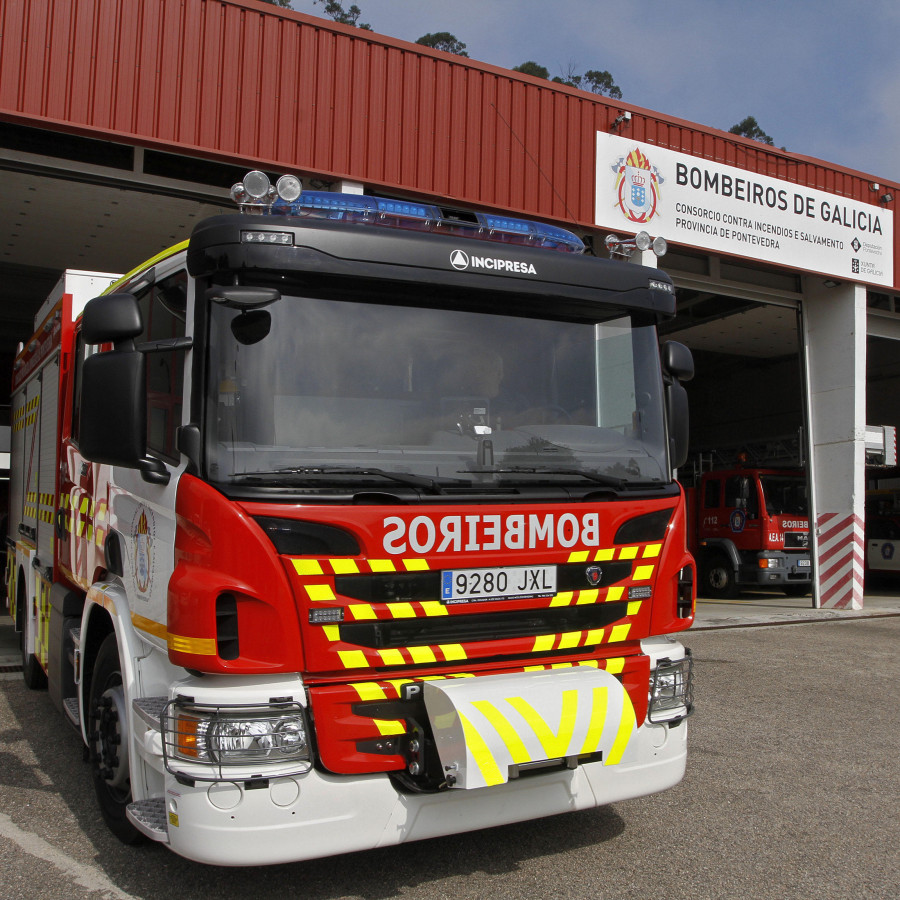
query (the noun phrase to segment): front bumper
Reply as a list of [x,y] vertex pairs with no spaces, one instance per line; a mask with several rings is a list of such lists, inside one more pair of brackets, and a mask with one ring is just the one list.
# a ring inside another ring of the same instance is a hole
[[589,762],[572,770],[558,769],[524,777],[493,787],[414,795],[399,793],[386,775],[346,777],[332,776],[314,770],[297,777],[274,780],[256,790],[230,781],[188,788],[170,779],[165,794],[169,846],[177,853],[194,861],[225,866],[263,865],[290,862],[398,844],[595,807],[664,790],[681,781],[686,765],[687,721],[674,726],[645,724],[636,732],[634,761],[609,767],[600,762]]

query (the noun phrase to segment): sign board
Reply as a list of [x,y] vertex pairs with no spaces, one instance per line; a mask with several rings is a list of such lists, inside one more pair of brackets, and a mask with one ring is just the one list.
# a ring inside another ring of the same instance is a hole
[[878,205],[865,203],[805,186],[606,133],[597,132],[596,225],[614,230],[647,231],[668,241],[823,274],[845,280],[887,286],[893,286],[893,211]]

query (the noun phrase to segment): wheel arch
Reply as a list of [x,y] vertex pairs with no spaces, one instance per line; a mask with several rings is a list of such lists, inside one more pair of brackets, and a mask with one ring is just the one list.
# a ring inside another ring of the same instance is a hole
[[133,629],[126,597],[123,591],[115,586],[105,585],[95,585],[88,593],[82,615],[81,636],[81,672],[79,690],[82,736],[87,745],[87,703],[97,655],[101,646],[108,635],[115,634],[118,649],[124,688],[128,699],[136,696],[135,670],[134,659],[139,655],[136,647],[137,639]]

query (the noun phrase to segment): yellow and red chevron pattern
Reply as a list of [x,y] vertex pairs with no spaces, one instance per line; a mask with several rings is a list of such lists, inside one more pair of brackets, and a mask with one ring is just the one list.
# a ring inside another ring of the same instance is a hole
[[[530,608],[550,608],[608,603],[622,603],[621,615],[615,623],[606,627],[504,640],[503,652],[530,655],[577,649],[592,650],[600,645],[621,643],[629,638],[634,622],[649,603],[628,599],[628,587],[649,587],[652,582],[663,544],[656,542],[569,553],[568,563],[632,561],[631,575],[621,583],[606,587],[560,592],[548,599],[529,602]],[[420,572],[432,571],[428,560],[419,557],[394,559],[355,559],[343,558],[291,559],[301,599],[312,609],[318,606],[342,607],[344,622],[366,622],[445,617],[453,615],[449,608],[438,600],[374,603],[361,602],[340,596],[335,591],[335,576]],[[490,641],[491,649],[453,642],[390,648],[360,648],[341,641],[339,624],[321,624],[318,628],[325,645],[322,650],[336,658],[334,668],[350,670],[435,664],[470,660],[498,652],[497,641]],[[523,608],[508,601],[500,601],[504,610]]]
[[[410,734],[411,723],[406,718],[387,718],[376,715],[380,707],[391,703],[395,709],[403,709],[401,701],[403,685],[421,682],[421,678],[388,678],[382,679],[353,681],[343,684],[313,685],[310,690],[311,700],[318,724],[317,734],[322,762],[332,772],[346,774],[403,769],[407,763],[398,740]],[[619,679],[630,697],[637,724],[642,723],[646,715],[649,659],[641,654],[630,654],[625,656],[507,667],[499,671],[505,674],[585,667],[605,670]],[[485,671],[474,669],[429,675],[424,680],[432,681],[469,679],[485,674],[496,674],[498,670]]]

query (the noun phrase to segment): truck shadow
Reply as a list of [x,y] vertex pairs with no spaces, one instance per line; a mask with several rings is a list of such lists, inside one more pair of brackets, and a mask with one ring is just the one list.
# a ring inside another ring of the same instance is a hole
[[[355,896],[371,900],[398,896],[413,888],[452,878],[510,875],[530,861],[587,847],[598,847],[624,833],[626,826],[614,805],[442,838],[298,863],[262,867],[219,868],[186,861],[163,846],[149,841],[132,848],[121,844],[107,830],[99,816],[87,765],[83,762],[81,737],[67,725],[45,692],[30,692],[21,681],[0,682],[12,721],[0,725],[4,751],[0,756],[0,796],[40,792],[42,806],[56,808],[53,836],[37,825],[33,817],[16,811],[15,804],[3,803],[18,826],[50,840],[60,831],[59,821],[72,817],[64,851],[82,863],[97,867],[122,891],[140,898],[170,897],[175,883],[179,894],[196,898],[258,895],[262,886],[266,896],[296,896],[299,883],[305,900]],[[18,747],[18,752],[5,752],[7,747]]]

